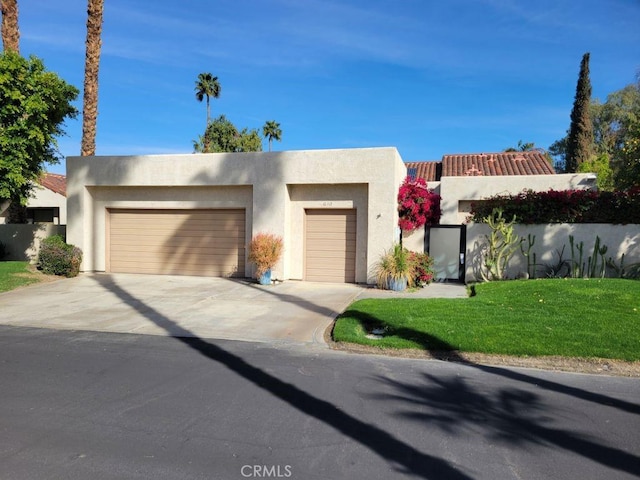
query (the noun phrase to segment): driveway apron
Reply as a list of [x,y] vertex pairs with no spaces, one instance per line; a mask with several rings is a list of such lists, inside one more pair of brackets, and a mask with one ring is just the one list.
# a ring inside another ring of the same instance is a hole
[[324,343],[323,335],[337,315],[347,307],[363,289],[354,284],[331,284],[291,281],[269,286],[261,286],[246,280],[200,277],[117,274],[84,274],[78,277],[40,284],[0,294],[0,323],[8,325],[58,329],[82,330],[174,336],[192,336],[266,342]]
[[284,342],[325,344],[324,334],[338,314],[357,298],[374,298],[466,296],[464,286],[434,284],[418,292],[401,294],[348,284],[289,281],[264,287],[245,279],[125,274],[84,274],[75,278],[43,283],[0,294],[0,324],[42,328],[213,338],[277,343]]

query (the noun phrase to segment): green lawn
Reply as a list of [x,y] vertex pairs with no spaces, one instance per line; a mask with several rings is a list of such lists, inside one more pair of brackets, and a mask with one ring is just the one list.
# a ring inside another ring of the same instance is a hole
[[28,262],[12,261],[5,262],[0,262],[0,292],[8,291],[18,287],[38,282],[39,281],[38,276],[28,269],[29,265]]
[[[468,298],[456,299],[368,299],[355,302],[338,318],[333,332],[334,340],[394,349],[420,349],[434,351],[456,351],[523,356],[555,355],[564,357],[605,358],[633,361],[640,360],[640,281],[616,279],[543,279],[484,283],[475,286],[476,295]],[[386,329],[383,338],[378,340],[365,338],[375,327]]]

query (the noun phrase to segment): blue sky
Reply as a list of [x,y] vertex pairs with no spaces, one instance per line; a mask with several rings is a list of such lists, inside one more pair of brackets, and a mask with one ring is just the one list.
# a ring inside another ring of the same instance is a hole
[[[261,128],[268,119],[281,123],[282,142],[274,142],[274,150],[285,150],[395,146],[405,161],[438,160],[444,154],[500,151],[522,140],[545,148],[566,133],[582,55],[589,51],[593,96],[604,100],[608,94],[633,82],[640,68],[640,0],[219,0],[215,1],[105,0],[97,145],[97,155],[191,153],[193,140],[205,130],[206,105],[195,100],[194,84],[198,73],[210,72],[219,77],[222,88],[220,99],[212,100],[212,117],[223,113],[238,127]],[[19,0],[22,55],[34,54],[43,59],[47,67],[81,90],[83,80],[86,0]],[[81,118],[67,122],[68,136],[58,140],[63,156],[80,155]],[[64,161],[48,170],[64,173]]]

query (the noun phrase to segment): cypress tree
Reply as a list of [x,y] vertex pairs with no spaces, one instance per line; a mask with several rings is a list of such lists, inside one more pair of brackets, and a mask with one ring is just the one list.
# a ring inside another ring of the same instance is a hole
[[590,116],[590,103],[592,90],[589,75],[589,65],[590,53],[585,53],[582,58],[574,102],[571,114],[571,122],[567,142],[565,172],[570,173],[576,172],[580,164],[591,159],[593,148],[593,126]]

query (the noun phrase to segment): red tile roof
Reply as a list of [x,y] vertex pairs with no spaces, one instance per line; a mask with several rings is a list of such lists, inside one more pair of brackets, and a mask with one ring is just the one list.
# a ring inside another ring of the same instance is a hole
[[510,152],[471,154],[444,155],[441,162],[406,162],[407,169],[414,169],[417,177],[423,178],[427,181],[439,181],[442,176],[493,176],[516,175],[543,175],[556,173],[553,168],[542,153],[535,151],[528,151],[524,152]]
[[415,178],[422,178],[426,181],[436,181],[437,175],[437,167],[442,163],[435,161],[422,161],[418,162],[406,162],[408,174],[413,176],[414,171],[410,171],[411,169],[415,169]]
[[535,151],[528,151],[524,152],[503,152],[499,153],[444,155],[442,161],[442,176],[472,176],[535,175],[555,174],[556,172],[542,153]]
[[42,186],[54,192],[66,197],[66,177],[63,175],[50,173],[46,173],[40,178],[39,182]]

